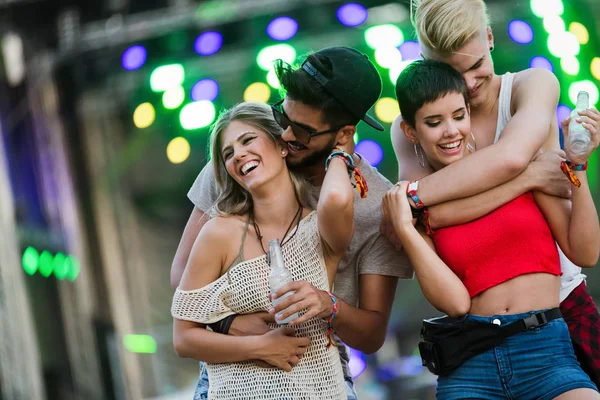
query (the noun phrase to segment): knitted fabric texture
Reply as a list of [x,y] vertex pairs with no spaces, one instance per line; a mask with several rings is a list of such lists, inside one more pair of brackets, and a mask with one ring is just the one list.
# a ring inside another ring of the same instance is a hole
[[[252,399],[271,400],[292,399],[296,400],[329,399],[346,399],[345,384],[338,352],[334,347],[327,349],[327,322],[319,318],[313,318],[295,327],[297,337],[309,337],[311,342],[300,362],[289,373],[277,368],[261,368],[250,361],[221,364],[207,363],[210,385],[208,399]],[[267,256],[263,255],[232,266],[228,272],[207,286],[190,291],[176,290],[171,311],[174,318],[208,324],[215,322],[231,314],[245,314],[267,311],[271,304],[268,298],[269,290],[268,278],[271,269],[265,260]],[[317,222],[316,212],[314,211],[300,222],[297,233],[282,248],[285,263],[296,281],[301,280],[309,281],[320,290],[329,291],[328,279]],[[270,328],[277,328],[285,325],[270,324]]]

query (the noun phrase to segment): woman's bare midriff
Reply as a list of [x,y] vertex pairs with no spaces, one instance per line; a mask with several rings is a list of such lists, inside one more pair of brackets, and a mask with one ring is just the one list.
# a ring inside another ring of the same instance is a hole
[[475,315],[488,316],[506,314],[515,314],[542,309],[559,307],[560,277],[545,273],[534,273],[519,276],[487,290],[472,298],[471,303],[471,308],[469,313]]

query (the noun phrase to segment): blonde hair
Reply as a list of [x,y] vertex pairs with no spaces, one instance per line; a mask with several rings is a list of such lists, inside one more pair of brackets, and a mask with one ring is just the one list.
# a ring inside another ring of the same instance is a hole
[[462,48],[469,42],[478,35],[484,34],[490,23],[486,3],[482,0],[411,0],[411,20],[416,30],[419,42],[423,46],[436,53],[443,55],[448,55],[457,51]]
[[[246,102],[238,104],[227,110],[223,111],[213,125],[210,140],[210,152],[217,184],[221,192],[213,208],[216,213],[223,216],[232,215],[242,215],[248,213],[253,205],[252,198],[250,194],[230,176],[226,169],[221,150],[221,135],[233,121],[243,122],[265,132],[270,140],[274,143],[280,142],[283,131],[274,119],[271,108],[267,104],[256,102]],[[296,173],[289,171],[290,177],[298,200],[302,206],[307,207],[308,189],[308,182]]]

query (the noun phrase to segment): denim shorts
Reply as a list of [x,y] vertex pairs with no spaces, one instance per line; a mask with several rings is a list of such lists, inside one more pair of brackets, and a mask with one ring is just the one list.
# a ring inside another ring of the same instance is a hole
[[[209,384],[208,373],[205,364],[201,362],[200,365],[200,376],[194,395],[194,400],[204,400],[208,399]],[[358,396],[354,388],[352,377],[346,376],[345,380],[347,396],[347,400],[358,400]]]
[[[443,400],[466,399],[533,399],[548,400],[568,391],[579,388],[597,389],[590,379],[582,370],[575,356],[567,326],[563,319],[559,317],[543,326],[511,336],[500,345],[470,359],[464,363],[449,376],[439,377],[436,398]],[[475,316],[469,314],[464,318],[480,322],[509,324],[530,315],[533,311],[528,313],[491,316]]]

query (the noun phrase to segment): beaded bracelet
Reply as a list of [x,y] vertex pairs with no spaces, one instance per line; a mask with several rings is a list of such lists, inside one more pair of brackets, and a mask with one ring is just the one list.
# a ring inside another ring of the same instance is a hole
[[418,179],[417,181],[410,182],[410,183],[407,187],[407,195],[412,199],[415,204],[416,208],[420,209],[425,207],[425,205],[420,199],[417,194],[418,187],[419,183]]
[[339,308],[339,304],[338,303],[337,298],[333,293],[329,292],[327,292],[331,299],[333,303],[332,312],[327,322],[328,324],[327,335],[328,339],[328,343],[325,348],[329,349],[332,345],[337,346],[335,342],[332,338],[331,332],[332,334],[333,330],[333,321],[336,315]]
[[337,149],[331,153],[326,160],[325,165],[325,170],[327,171],[330,161],[334,158],[339,158],[343,159],[347,166],[348,172],[350,179],[353,175],[356,183],[351,184],[358,189],[361,198],[366,198],[368,190],[368,186],[366,180],[359,169],[355,166],[353,157],[349,154],[340,149]]

